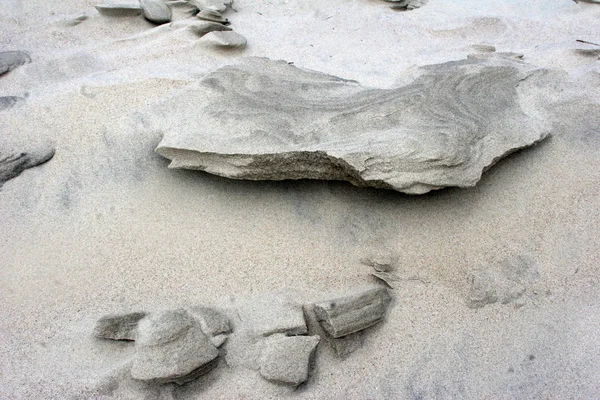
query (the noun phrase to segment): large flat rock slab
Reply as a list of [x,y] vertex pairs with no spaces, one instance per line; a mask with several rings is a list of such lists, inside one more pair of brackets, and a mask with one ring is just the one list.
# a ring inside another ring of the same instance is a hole
[[356,82],[317,72],[304,70],[284,62],[261,58],[248,58],[238,64],[223,67],[190,84],[151,109],[146,118],[151,129],[161,131],[165,135],[155,151],[171,160],[170,167],[201,170],[229,178],[255,180],[315,179],[346,180],[356,185],[392,189],[411,194],[419,194],[448,186],[471,187],[478,182],[483,171],[507,154],[538,142],[548,136],[544,123],[532,115],[517,86],[537,70],[518,60],[499,57],[479,58],[422,67],[418,78],[408,85],[392,89],[365,88]]

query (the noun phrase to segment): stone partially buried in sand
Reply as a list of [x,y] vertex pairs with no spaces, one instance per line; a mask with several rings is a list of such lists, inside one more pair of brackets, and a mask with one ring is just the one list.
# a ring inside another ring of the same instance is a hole
[[3,52],[0,52],[0,76],[18,67],[27,63],[31,62],[31,58],[27,52],[21,51],[7,51]]
[[295,387],[306,381],[309,376],[310,364],[311,358],[320,340],[319,336],[286,336],[282,334],[276,334],[265,339],[264,345],[259,362],[261,375],[266,379],[278,383],[290,385]]
[[245,37],[235,32],[231,31],[227,32],[225,31],[214,31],[205,35],[202,40],[211,44],[212,46],[222,48],[240,49],[246,47],[247,41]]
[[163,0],[140,0],[140,5],[143,11],[143,14],[146,19],[156,24],[161,24],[166,23],[171,21],[172,16],[172,12],[169,6],[167,6]]
[[232,331],[231,325],[229,319],[224,314],[214,309],[200,306],[198,307],[194,307],[190,309],[191,314],[199,321],[201,329],[216,347],[220,347],[224,343],[228,336]]
[[96,324],[93,335],[96,337],[106,339],[117,340],[134,341],[137,333],[138,322],[148,314],[144,312],[135,312],[133,313],[108,315],[99,319]]
[[39,165],[45,163],[53,157],[55,153],[55,149],[53,145],[50,141],[44,141],[36,143],[4,143],[0,136],[0,189],[5,182],[18,176],[25,170]]
[[365,329],[378,323],[384,318],[386,309],[390,299],[386,289],[380,286],[376,286],[366,288],[344,296],[318,303],[314,305],[314,312],[320,324],[324,330],[334,338],[339,338]]
[[136,340],[136,351],[130,375],[135,379],[157,383],[170,383],[183,384],[205,374],[214,368],[218,360],[218,350],[203,332],[198,321],[193,318],[184,310],[178,310],[152,314],[139,322]]
[[284,294],[265,294],[267,295],[257,296],[239,307],[239,314],[240,318],[256,335],[263,336],[268,336],[277,333],[284,333],[290,335],[299,335],[306,334],[308,330],[304,316],[304,312],[301,305],[295,302],[291,297]]
[[142,14],[142,10],[141,6],[138,1],[134,3],[113,3],[99,4],[95,6],[96,10],[102,15],[112,17],[123,17],[136,16]]
[[228,24],[229,23],[228,19],[222,16],[220,12],[215,11],[208,9],[203,9],[205,10],[201,10],[197,15],[197,18],[208,21],[216,22],[224,24]]
[[[223,67],[190,84],[148,111],[145,119],[153,130],[165,134],[155,151],[172,161],[169,167],[201,170],[228,178],[256,180],[317,179],[346,180],[356,185],[392,189],[411,194],[419,194],[449,186],[472,187],[479,181],[483,172],[505,155],[538,142],[547,136],[549,129],[517,90],[518,84],[539,70],[513,59],[497,57],[457,61],[422,67],[418,78],[411,84],[394,89],[365,88],[354,82],[317,72],[300,69],[285,62],[261,58],[249,58],[238,64]],[[180,104],[192,106],[196,112],[190,114]]]

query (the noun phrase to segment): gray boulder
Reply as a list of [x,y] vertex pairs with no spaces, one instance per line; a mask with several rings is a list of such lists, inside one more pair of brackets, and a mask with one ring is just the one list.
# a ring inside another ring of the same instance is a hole
[[278,383],[297,386],[306,381],[309,377],[310,363],[312,357],[320,340],[319,336],[286,336],[282,334],[276,334],[265,339],[264,345],[259,362],[260,366],[260,374],[266,379]]
[[130,375],[135,379],[157,383],[171,383],[182,384],[195,379],[213,369],[217,365],[219,352],[202,330],[199,322],[194,319],[184,310],[178,310],[152,314],[139,322],[136,340],[136,351]]
[[411,194],[419,194],[449,186],[472,187],[478,182],[483,172],[505,155],[543,140],[549,134],[544,123],[522,98],[517,86],[536,71],[519,60],[497,57],[466,60],[422,67],[418,78],[408,85],[393,89],[364,88],[355,82],[317,72],[300,69],[285,62],[261,58],[249,58],[239,64],[223,67],[190,84],[148,111],[146,119],[153,131],[162,131],[164,136],[155,152],[171,160],[170,168],[195,169],[230,178],[255,180],[317,179],[346,180],[356,185],[392,189]]

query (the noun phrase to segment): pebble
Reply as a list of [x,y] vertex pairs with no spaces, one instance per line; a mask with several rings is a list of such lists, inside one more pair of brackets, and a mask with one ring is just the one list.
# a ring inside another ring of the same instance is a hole
[[170,7],[166,5],[163,0],[140,0],[140,4],[143,11],[144,17],[149,21],[158,24],[162,24],[170,22],[172,18],[172,12]]
[[315,351],[320,340],[319,336],[286,336],[282,334],[276,334],[266,338],[264,344],[259,362],[260,366],[260,374],[266,379],[275,382],[294,386],[295,387],[308,380],[309,375],[311,358]]

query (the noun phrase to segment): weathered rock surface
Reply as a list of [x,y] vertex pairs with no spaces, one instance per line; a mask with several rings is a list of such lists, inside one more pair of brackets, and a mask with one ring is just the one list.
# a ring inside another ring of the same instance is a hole
[[94,329],[93,335],[99,338],[117,340],[134,341],[136,337],[138,324],[140,320],[147,316],[147,313],[143,312],[135,312],[133,313],[109,315],[103,317],[98,320]]
[[311,358],[320,340],[319,336],[286,336],[282,334],[276,334],[265,339],[264,345],[259,362],[261,375],[266,379],[278,383],[297,386],[306,381],[309,377],[310,363]]
[[23,143],[17,146],[11,143],[7,145],[0,137],[0,189],[5,182],[18,176],[25,170],[44,163],[51,159],[55,153],[55,148],[50,142],[32,143]]
[[226,12],[227,8],[231,6],[234,0],[190,0],[192,4],[193,4],[201,10],[206,10],[215,11],[221,13]]
[[198,321],[193,318],[184,310],[178,310],[152,314],[139,322],[136,340],[136,353],[130,375],[135,379],[157,383],[165,383],[172,382],[180,384],[190,381],[212,370],[218,361],[218,350],[203,332]]
[[[517,89],[519,82],[534,74],[534,69],[519,61],[497,57],[486,59],[473,59],[422,67],[420,76],[412,84],[394,89],[364,88],[357,83],[317,72],[300,69],[285,62],[259,58],[249,58],[239,64],[220,68],[157,105],[146,117],[154,129],[165,134],[155,151],[172,161],[169,167],[201,170],[230,178],[256,180],[315,179],[346,180],[356,185],[389,188],[412,194],[418,194],[449,186],[468,187],[476,185],[483,171],[505,155],[543,140],[548,132],[541,120],[530,115],[529,104],[521,100]],[[197,111],[190,114],[184,104]]]
[[269,294],[257,297],[243,305],[239,309],[240,318],[256,335],[263,336],[268,336],[277,333],[284,333],[290,335],[302,335],[308,332],[303,310],[301,305],[295,302],[292,298],[282,294],[274,295]]
[[229,319],[224,315],[218,311],[207,307],[195,307],[190,310],[193,316],[199,321],[201,329],[216,347],[220,347],[224,343],[228,336],[232,331],[231,325]]
[[212,44],[213,46],[223,48],[235,48],[240,49],[246,47],[247,41],[245,37],[235,32],[231,31],[227,32],[221,31],[214,31],[207,34],[203,37],[203,41],[206,41]]
[[163,0],[140,0],[140,5],[142,9],[144,17],[151,22],[158,24],[166,23],[171,21],[172,16],[172,12],[169,6],[167,6]]
[[142,14],[142,10],[141,6],[138,1],[133,3],[115,3],[99,4],[95,6],[96,10],[102,15],[113,17],[119,17],[136,16]]
[[384,318],[385,312],[390,299],[386,289],[380,286],[375,286],[364,289],[349,295],[318,303],[314,305],[314,312],[323,329],[334,338],[339,338],[360,331],[376,324]]
[[31,62],[31,58],[27,52],[21,51],[7,51],[3,52],[0,52],[0,76],[18,67],[27,63]]

